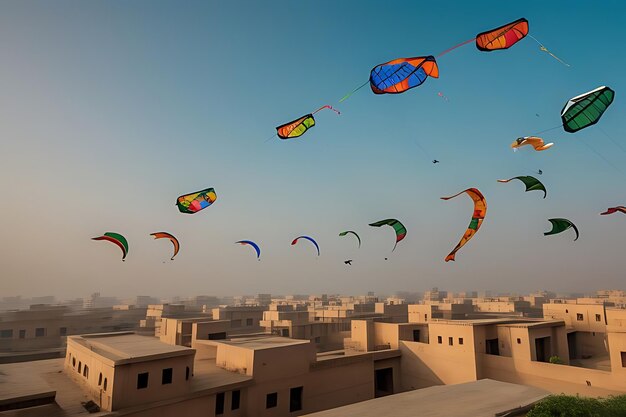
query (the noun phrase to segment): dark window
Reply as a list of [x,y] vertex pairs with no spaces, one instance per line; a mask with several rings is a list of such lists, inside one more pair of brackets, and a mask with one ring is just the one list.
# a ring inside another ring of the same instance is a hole
[[13,331],[12,329],[9,329],[5,330],[1,330],[0,333],[0,338],[12,338],[13,336]]
[[220,415],[224,414],[225,393],[221,392],[223,393],[220,393],[216,394],[215,413],[216,415]]
[[521,339],[519,338],[517,338],[517,343],[520,344],[521,344]]
[[566,309],[565,312],[568,313],[568,309]]
[[102,373],[99,374],[98,382],[98,386],[100,386],[102,383]]
[[276,392],[274,393],[267,394],[266,399],[266,407],[267,409],[276,407],[277,405],[278,394]]
[[428,318],[428,314],[424,314],[424,319],[426,322]]
[[577,313],[576,316],[577,321],[583,321],[584,319],[583,314],[581,313]]
[[463,338],[459,338],[459,345],[463,345]]
[[82,371],[82,362],[79,361],[78,369],[78,373],[81,373]]
[[149,374],[147,371],[146,373],[142,373],[138,374],[137,379],[137,389],[144,389],[148,387],[148,384]]
[[413,341],[415,342],[419,342],[420,340],[420,331],[418,328],[417,330],[413,330]]
[[66,336],[67,334],[67,327],[61,327],[59,331],[61,337],[62,336]]
[[208,334],[208,340],[221,340],[226,339],[226,332],[221,332],[219,333],[212,333]]
[[486,340],[486,354],[497,355],[499,355],[499,345],[497,337],[496,339],[490,339]]
[[252,318],[248,318],[247,320],[246,318],[246,325],[249,326],[253,326],[253,320]]
[[289,337],[289,329],[282,329],[281,334],[281,336],[285,337]]
[[601,315],[599,314],[595,314],[595,318],[597,322],[600,322],[601,320]]
[[107,389],[107,384],[108,386],[107,381],[108,383],[106,376],[104,379],[103,388],[105,392]]
[[45,333],[45,328],[36,328],[35,331],[35,337],[44,337],[46,332]]
[[162,383],[163,385],[172,383],[173,375],[173,369],[171,368],[167,368],[162,370]]
[[626,367],[626,352],[621,352],[621,359],[622,367]]
[[76,365],[76,358],[72,358],[72,366],[75,367]]
[[448,341],[450,346],[454,345],[453,344],[453,337],[449,337],[448,339],[449,339]]
[[89,374],[89,369],[87,365],[85,365],[83,371],[83,376],[86,378],[88,378]]
[[438,344],[442,344],[442,336],[437,336]]
[[190,372],[190,368],[188,367],[186,367],[186,375],[185,379],[188,380],[189,380]]
[[21,339],[25,339],[26,335],[26,330],[19,330],[19,338]]
[[303,387],[298,387],[294,388],[290,388],[290,402],[289,411],[292,412],[298,411],[302,410],[302,399]]
[[240,408],[240,398],[241,394],[240,390],[234,390],[236,391],[232,391],[231,400],[231,410],[236,410]]

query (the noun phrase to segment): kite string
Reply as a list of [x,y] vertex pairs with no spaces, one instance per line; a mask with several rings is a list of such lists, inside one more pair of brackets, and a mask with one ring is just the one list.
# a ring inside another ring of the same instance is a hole
[[564,65],[568,67],[570,67],[570,65],[559,58],[551,52],[539,41],[534,37],[532,35],[528,34],[528,36],[536,42],[539,46],[541,51],[548,53],[551,56]]
[[365,86],[370,83],[369,79],[364,83],[347,94],[339,100],[339,103],[341,103],[346,100],[352,95]]
[[551,128],[540,131],[532,134],[531,136],[535,136],[543,133],[557,129],[562,127],[563,126],[562,124]]
[[330,105],[324,105],[312,113],[313,114],[315,114],[320,111],[324,109],[329,109],[338,114],[339,116],[341,113],[341,112],[337,110]]
[[606,158],[599,152],[593,148],[588,144],[581,138],[581,142],[589,149],[605,162],[610,166],[616,171],[626,177],[626,174]]
[[438,58],[452,51],[453,50],[471,42],[475,41],[476,38],[472,38],[457,45],[447,49],[436,56]]
[[607,133],[602,128],[601,126],[598,126],[599,130],[616,145],[622,152],[626,152],[626,149],[618,142],[614,139]]

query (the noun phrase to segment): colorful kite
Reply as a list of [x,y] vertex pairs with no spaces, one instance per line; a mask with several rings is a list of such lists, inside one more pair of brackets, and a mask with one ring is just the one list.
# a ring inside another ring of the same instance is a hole
[[494,29],[480,33],[476,37],[476,46],[478,50],[488,52],[503,49],[508,49],[526,36],[529,31],[529,26],[528,22],[524,17],[515,21]]
[[361,244],[361,240],[359,236],[356,232],[352,231],[344,231],[339,234],[339,236],[345,236],[349,233],[353,234],[357,239],[358,241],[359,247],[360,249]]
[[384,225],[388,225],[394,229],[396,233],[396,238],[394,246],[392,252],[394,251],[396,247],[398,242],[402,241],[406,236],[407,230],[402,223],[395,219],[388,219],[384,220],[369,224],[369,226],[380,227]]
[[573,133],[592,125],[598,122],[603,114],[611,104],[614,98],[615,92],[607,86],[602,86],[596,89],[572,98],[566,103],[561,112],[561,116],[563,127],[566,132]]
[[123,256],[121,261],[124,261],[126,256],[128,252],[128,243],[125,237],[120,234],[111,232],[107,232],[102,236],[96,237],[91,239],[98,241],[102,240],[110,242],[118,246],[122,251]]
[[208,188],[203,190],[188,194],[179,196],[176,204],[181,213],[190,214],[194,214],[208,207],[215,202],[217,197],[214,188]]
[[540,190],[544,192],[544,199],[548,195],[545,187],[539,180],[534,177],[530,176],[519,176],[506,180],[497,180],[498,182],[503,183],[507,183],[515,179],[519,180],[525,184],[526,188],[525,192],[536,190]]
[[561,233],[571,228],[575,231],[576,235],[575,241],[579,238],[579,233],[577,227],[569,220],[561,218],[555,218],[553,219],[548,219],[552,225],[552,230],[548,231],[549,232],[544,232],[544,236],[556,234]]
[[531,136],[527,137],[521,137],[517,139],[511,144],[511,148],[515,151],[519,148],[526,145],[532,146],[536,151],[543,151],[551,147],[555,144],[553,143],[544,144],[544,140],[538,137]]
[[252,241],[246,240],[241,240],[243,241],[238,241],[234,243],[244,245],[249,245],[253,247],[255,250],[257,255],[257,259],[260,260],[260,255],[261,251],[258,245]]
[[434,56],[422,56],[424,57],[404,58],[400,58],[375,66],[371,71],[369,83],[372,91],[376,94],[398,94],[420,85],[430,76],[435,78],[439,78],[439,70]]
[[308,240],[313,243],[314,246],[316,247],[318,256],[320,255],[320,249],[316,241],[312,238],[308,236],[300,236],[296,238],[291,242],[291,245],[295,245],[298,241],[300,238]]
[[620,212],[626,214],[626,207],[622,206],[615,206],[617,207],[608,208],[606,212],[600,213],[601,215],[605,215],[612,214],[618,212]]
[[172,258],[171,256],[171,260],[174,260],[174,258],[177,254],[179,252],[180,246],[179,241],[172,235],[166,232],[157,232],[149,234],[152,236],[156,239],[160,239],[165,238],[170,240],[173,245],[174,249],[174,252]]
[[446,262],[455,260],[455,253],[468,242],[478,231],[483,221],[487,211],[487,207],[485,199],[481,192],[475,188],[469,188],[459,193],[449,197],[440,197],[444,200],[448,200],[466,192],[474,202],[474,208],[472,217],[469,225],[467,229],[459,242],[453,250],[448,255],[445,259]]
[[325,105],[320,108],[314,112],[301,117],[300,118],[277,127],[277,136],[282,139],[287,139],[296,138],[301,136],[309,129],[315,125],[315,119],[313,115],[320,111],[324,109],[329,109],[339,114],[341,113],[329,105]]

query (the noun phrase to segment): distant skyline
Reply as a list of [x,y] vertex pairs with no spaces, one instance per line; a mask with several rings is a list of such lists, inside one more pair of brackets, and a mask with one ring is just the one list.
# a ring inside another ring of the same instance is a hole
[[[451,2],[425,5],[409,1],[395,2],[393,13],[382,13],[378,3],[358,1],[333,2],[177,1],[92,2],[11,0],[0,3],[0,45],[4,59],[0,71],[0,190],[0,227],[6,236],[0,244],[0,295],[78,297],[98,290],[104,295],[176,294],[345,293],[420,291],[434,286],[452,291],[491,289],[495,292],[527,292],[546,287],[558,292],[589,292],[606,288],[624,289],[626,215],[599,216],[608,207],[626,204],[626,130],[622,124],[626,33],[626,2]],[[572,67],[559,64],[528,37],[506,51],[480,52],[470,43],[438,59],[441,76],[401,95],[375,96],[366,86],[341,104],[338,99],[367,80],[371,67],[395,58],[436,54],[487,30],[522,17],[529,19],[531,34]],[[616,91],[615,101],[597,125],[571,135],[558,128],[540,134],[555,146],[548,151],[510,150],[512,140],[561,125],[559,112],[569,98],[603,85]],[[471,218],[472,202],[465,196],[439,200],[470,187],[480,188],[488,202],[487,216],[478,234],[447,264],[443,259],[457,243]],[[277,126],[308,113],[329,103],[342,113],[318,112],[316,126],[299,139],[265,141]],[[180,214],[174,205],[177,195],[214,186],[218,201],[195,216]],[[521,183],[499,184],[496,179],[533,174],[538,168],[549,195],[524,191]],[[393,230],[369,227],[368,223],[396,217],[409,232],[393,253]],[[114,245],[89,240],[106,232],[119,232],[130,241],[125,263]],[[576,243],[572,232],[543,237],[554,217],[569,218],[582,234]],[[171,244],[148,235],[157,231],[169,231],[180,240],[181,252],[170,262]],[[292,239],[305,233],[320,243],[320,257],[306,245],[290,246]],[[250,239],[261,245],[261,261],[234,241]],[[364,241],[361,249],[338,233],[355,229]]]

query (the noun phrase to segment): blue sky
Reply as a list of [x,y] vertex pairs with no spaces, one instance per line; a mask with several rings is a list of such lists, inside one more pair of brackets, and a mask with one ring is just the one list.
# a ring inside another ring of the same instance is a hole
[[[391,13],[375,1],[270,2],[214,1],[53,2],[7,1],[0,5],[0,47],[2,51],[0,111],[2,214],[0,224],[7,237],[0,245],[0,294],[79,296],[97,290],[105,294],[135,295],[345,292],[420,290],[433,286],[455,290],[527,291],[542,288],[579,291],[622,286],[626,217],[597,215],[608,207],[625,203],[626,160],[622,103],[626,7],[623,3],[521,2],[448,2],[444,5],[397,1]],[[339,105],[342,95],[366,81],[371,67],[394,58],[434,54],[522,16],[530,21],[530,33],[570,65],[569,69],[544,53],[528,37],[509,50],[482,54],[471,43],[439,58],[440,76],[402,95],[375,96],[367,86]],[[560,111],[567,99],[605,84],[616,90],[616,100],[598,125],[572,135],[557,128],[542,135],[556,146],[538,154],[527,148],[514,154],[509,146],[514,139],[560,125]],[[470,187],[480,188],[488,202],[488,214],[481,230],[457,255],[456,263],[442,262],[467,227],[473,209],[469,198],[438,199]],[[277,126],[325,105],[333,104],[343,113],[319,112],[316,126],[298,140],[265,142]],[[194,216],[180,215],[174,205],[177,195],[213,186],[219,198],[213,206]],[[495,179],[530,174],[540,168],[549,196],[524,192],[521,183],[498,184]],[[110,230],[124,234],[131,244],[127,262],[120,262],[117,247],[88,239]],[[571,232],[544,238],[551,217],[567,217],[578,225],[582,237],[575,243]],[[391,229],[367,227],[368,223],[397,217],[408,228],[408,236],[391,255],[394,237]],[[181,240],[181,254],[171,263],[169,242],[153,242],[149,232],[169,230]],[[319,259],[307,245],[290,246],[291,239],[303,233],[315,237],[322,248]],[[246,238],[262,246],[262,262],[257,262],[251,250],[232,243]],[[364,240],[361,250],[338,232],[355,229]],[[352,268],[342,264],[344,259],[355,259]]]

